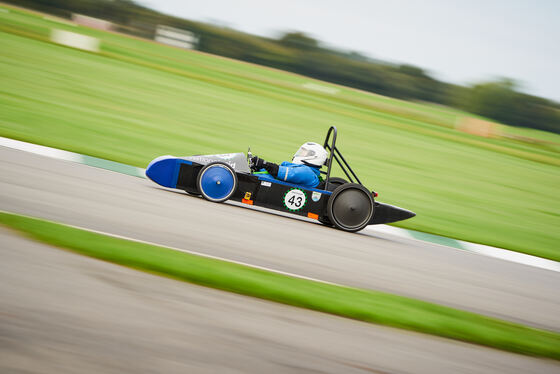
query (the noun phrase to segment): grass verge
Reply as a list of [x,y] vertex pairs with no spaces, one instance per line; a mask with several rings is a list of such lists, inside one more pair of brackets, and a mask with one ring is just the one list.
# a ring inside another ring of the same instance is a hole
[[413,299],[379,292],[326,284],[281,275],[223,261],[205,258],[150,245],[110,237],[38,219],[0,212],[0,223],[25,233],[35,239],[99,259],[197,284],[272,301],[368,322],[396,327],[478,344],[518,353],[560,360],[560,334],[533,328]]

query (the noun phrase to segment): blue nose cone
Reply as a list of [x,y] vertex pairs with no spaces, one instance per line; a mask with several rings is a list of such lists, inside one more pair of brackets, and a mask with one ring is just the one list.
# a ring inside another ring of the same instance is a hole
[[162,186],[172,188],[176,188],[177,180],[177,175],[176,171],[179,166],[179,161],[176,157],[170,156],[161,156],[151,161],[146,170],[146,176],[153,181],[158,184]]

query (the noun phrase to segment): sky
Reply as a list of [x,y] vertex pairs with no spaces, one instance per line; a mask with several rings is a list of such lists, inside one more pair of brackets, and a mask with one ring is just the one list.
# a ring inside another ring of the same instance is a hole
[[435,78],[453,83],[468,85],[504,77],[515,79],[521,91],[555,100],[560,103],[560,0],[467,0],[284,0],[280,1],[252,0],[138,0],[138,3],[166,13],[193,20],[215,23],[253,34],[275,38],[287,31],[301,31],[323,42],[326,46],[344,50],[358,51],[373,58],[390,62],[413,64],[426,70]]

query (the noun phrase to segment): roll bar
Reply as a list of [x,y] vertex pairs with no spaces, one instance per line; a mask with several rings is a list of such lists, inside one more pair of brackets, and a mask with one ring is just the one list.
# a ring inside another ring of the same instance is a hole
[[[326,163],[327,167],[325,186],[324,189],[328,190],[332,165],[332,160],[334,158],[345,174],[352,183],[358,183],[361,185],[363,185],[357,176],[351,168],[338,149],[336,145],[337,130],[335,126],[331,126],[328,131],[325,140],[323,147],[329,152],[329,156]],[[329,143],[331,136],[332,134],[332,141]]]

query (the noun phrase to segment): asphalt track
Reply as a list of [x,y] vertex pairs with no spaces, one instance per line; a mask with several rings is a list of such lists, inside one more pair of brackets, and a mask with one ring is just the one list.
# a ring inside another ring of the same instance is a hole
[[315,373],[480,373],[557,373],[560,369],[560,362],[529,357],[412,332],[373,325],[197,286],[133,270],[50,247],[21,237],[6,229],[0,228],[0,350],[0,373]]

